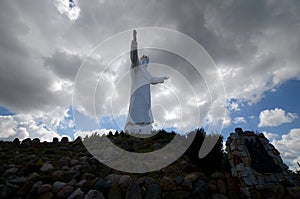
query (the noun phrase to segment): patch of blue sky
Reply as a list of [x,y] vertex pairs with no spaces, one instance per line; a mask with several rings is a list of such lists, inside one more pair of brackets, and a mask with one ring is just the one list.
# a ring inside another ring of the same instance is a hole
[[0,115],[6,116],[5,115],[7,116],[8,115],[14,115],[16,114],[7,108],[3,106],[0,106]]
[[[226,137],[237,127],[241,127],[245,130],[251,130],[260,132],[265,131],[278,134],[280,137],[282,134],[286,134],[293,128],[299,128],[300,126],[300,80],[289,80],[284,83],[275,89],[274,90],[265,92],[263,97],[258,103],[250,105],[246,103],[239,107],[241,109],[236,111],[232,110],[230,113],[230,117],[232,120],[236,117],[244,117],[247,123],[232,123],[227,127],[223,129],[222,134]],[[278,126],[270,127],[272,126],[262,127],[258,127],[259,121],[260,123],[259,116],[260,112],[264,110],[270,110],[276,108],[280,108],[290,113],[295,113],[299,116],[295,120],[290,123],[285,123]]]
[[77,130],[84,131],[91,131],[99,128],[97,120],[94,118],[92,118],[82,113],[76,109],[72,109],[72,113],[75,126],[76,131]]
[[104,116],[100,118],[99,123],[99,127],[102,129],[112,129],[117,130],[119,131],[124,130],[126,119],[126,115],[121,115],[117,117],[109,116]]

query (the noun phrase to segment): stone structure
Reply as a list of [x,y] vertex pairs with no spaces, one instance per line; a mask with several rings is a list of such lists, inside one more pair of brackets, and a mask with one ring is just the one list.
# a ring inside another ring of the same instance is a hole
[[262,133],[256,134],[250,131],[244,131],[240,128],[236,128],[235,133],[231,133],[226,142],[226,149],[231,167],[232,176],[239,178],[240,188],[243,193],[250,197],[255,191],[260,190],[267,189],[271,187],[278,186],[284,181],[292,182],[291,178],[287,170],[288,166],[284,164],[280,156],[279,152],[269,141]]

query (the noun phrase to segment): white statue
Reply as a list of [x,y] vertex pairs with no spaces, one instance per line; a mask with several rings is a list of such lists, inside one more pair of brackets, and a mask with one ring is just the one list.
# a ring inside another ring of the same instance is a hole
[[133,39],[131,43],[131,49],[130,53],[131,63],[130,73],[131,77],[131,94],[130,101],[129,110],[125,127],[125,132],[136,134],[150,134],[152,129],[153,117],[151,109],[151,103],[150,84],[155,84],[162,83],[170,77],[165,76],[163,77],[154,77],[147,71],[147,67],[149,62],[149,58],[144,55],[139,59],[138,56],[136,35],[137,33],[135,29],[133,32]]

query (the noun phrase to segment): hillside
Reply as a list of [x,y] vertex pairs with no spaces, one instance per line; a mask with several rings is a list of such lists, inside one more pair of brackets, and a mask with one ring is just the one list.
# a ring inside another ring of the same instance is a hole
[[[71,142],[65,137],[60,141],[55,137],[52,142],[40,142],[39,139],[26,139],[21,142],[17,139],[12,142],[8,142],[0,141],[0,157],[1,161],[0,170],[1,175],[0,182],[1,198],[107,198],[111,199],[120,198],[209,198],[217,199],[236,198],[247,198],[244,194],[240,192],[238,184],[239,182],[238,178],[231,176],[230,167],[227,156],[222,149],[222,142],[224,138],[220,137],[218,142],[210,153],[203,159],[198,159],[198,153],[206,133],[201,128],[196,131],[195,139],[187,151],[176,161],[170,165],[157,171],[140,174],[134,174],[121,172],[110,168],[100,162],[90,154],[84,146],[80,137]],[[176,133],[168,133],[164,131],[159,131],[154,137],[144,139],[132,137],[122,132],[114,135],[111,134],[107,136],[113,143],[128,151],[142,153],[160,149],[172,140]],[[294,191],[289,191],[288,186],[282,186],[283,190],[272,190],[268,193],[262,192],[257,195],[257,198],[275,197],[293,198]]]

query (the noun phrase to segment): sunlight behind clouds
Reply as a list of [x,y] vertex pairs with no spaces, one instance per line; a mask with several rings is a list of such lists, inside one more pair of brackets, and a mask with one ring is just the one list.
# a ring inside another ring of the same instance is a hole
[[64,14],[72,21],[73,21],[77,20],[80,15],[80,10],[75,1],[75,5],[74,7],[70,7],[69,2],[69,0],[55,0],[54,3],[54,4],[59,12],[61,13],[59,14]]

